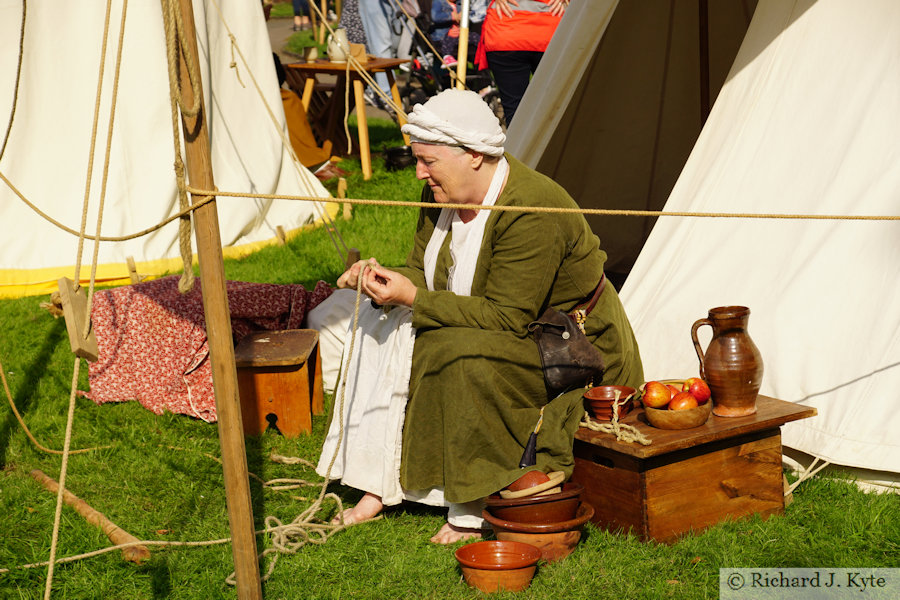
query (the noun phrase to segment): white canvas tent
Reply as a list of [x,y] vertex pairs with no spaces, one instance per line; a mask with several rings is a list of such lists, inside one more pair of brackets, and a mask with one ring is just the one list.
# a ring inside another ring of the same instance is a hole
[[[20,0],[0,0],[0,136],[15,107],[15,114],[0,165],[1,172],[21,194],[45,213],[73,230],[79,230],[86,186],[93,115],[100,71],[106,2],[28,2],[18,97],[14,100],[23,4]],[[319,181],[284,149],[277,128],[286,129],[269,39],[259,2],[220,2],[222,17],[211,0],[193,2],[216,186],[223,191],[330,197]],[[102,232],[104,236],[126,236],[149,227],[178,212],[164,29],[160,2],[140,0],[127,3]],[[36,214],[4,183],[0,183],[0,298],[54,291],[58,277],[73,277],[77,239]],[[227,256],[240,254],[274,239],[278,225],[288,232],[319,219],[326,205],[311,202],[220,197],[217,202],[222,242]],[[158,274],[179,269],[178,224],[173,222],[157,232],[130,241],[100,244],[98,280],[110,283],[127,283],[126,257],[134,257],[140,274]],[[96,227],[123,3],[112,2],[91,184],[90,209],[86,230],[92,234]],[[89,278],[92,244],[86,245],[81,280]],[[232,47],[226,23],[247,60],[249,70]],[[251,71],[263,92],[265,104],[253,84]],[[278,125],[270,119],[265,103],[272,109]]]
[[[900,474],[900,415],[900,225],[899,221],[779,220],[660,217],[629,274],[621,295],[637,335],[648,379],[695,375],[699,366],[690,339],[690,326],[713,306],[737,304],[751,307],[749,330],[765,361],[762,394],[817,407],[819,416],[784,426],[784,446],[838,465],[866,470],[871,481],[890,485]],[[871,0],[861,3],[844,0],[761,0],[708,118],[664,206],[666,211],[840,215],[898,215],[900,194],[900,5],[892,0]],[[526,130],[524,117],[545,111],[548,115],[603,105],[603,82],[595,86],[595,97],[572,96],[556,110],[531,92],[590,77],[590,68],[603,63],[602,52],[611,50],[603,37],[592,51],[585,47],[584,73],[563,73],[540,66],[510,132],[512,153],[523,148],[533,164],[572,162],[572,168],[588,174],[597,167],[589,158],[602,151],[564,139],[542,144],[538,138],[564,134],[552,126],[550,135]],[[545,58],[557,67],[574,30],[591,15],[600,29],[613,27],[618,11],[633,4],[624,0],[587,3],[566,16]],[[591,187],[578,200],[585,206],[616,207],[616,198],[590,198]],[[627,217],[604,217],[611,227],[627,228]],[[591,112],[573,116],[589,128]],[[644,174],[636,185],[652,186]],[[607,177],[633,177],[612,172]]]

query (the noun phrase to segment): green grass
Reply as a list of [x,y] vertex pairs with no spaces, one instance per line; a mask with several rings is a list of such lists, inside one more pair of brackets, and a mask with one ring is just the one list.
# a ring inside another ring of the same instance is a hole
[[[343,270],[343,264],[335,250],[335,243],[326,228],[318,228],[290,240],[286,246],[272,246],[238,261],[226,260],[226,276],[237,280],[278,283],[302,283],[311,288],[320,279],[333,283]],[[403,264],[410,249],[418,212],[415,208],[357,205],[352,208],[352,220],[344,221],[338,216],[337,226],[344,243],[348,246],[359,249],[363,257],[375,256],[383,264],[389,266]],[[391,120],[369,119],[370,144],[372,153],[373,175],[369,181],[363,181],[359,160],[345,159],[337,165],[348,172],[348,198],[418,201],[422,185],[416,180],[413,167],[391,173],[384,169],[381,153],[386,148],[404,144],[397,127]],[[331,180],[325,185],[335,197],[337,180]],[[356,132],[355,115],[351,115],[349,127],[353,136]]]
[[305,48],[312,47],[317,47],[318,58],[325,58],[327,54],[327,44],[319,43],[315,40],[311,30],[304,30],[292,34],[286,41],[284,48],[287,51],[298,56],[303,56]]
[[293,18],[293,9],[292,2],[288,1],[289,2],[273,2],[271,11],[270,18]]
[[[719,567],[900,567],[900,502],[896,495],[865,494],[849,482],[829,477],[816,477],[800,485],[784,516],[727,522],[668,546],[642,542],[631,535],[608,533],[587,525],[586,535],[576,552],[560,564],[541,565],[530,589],[514,597],[544,599],[717,598]],[[77,399],[72,448],[112,447],[69,458],[67,488],[139,539],[197,541],[229,536],[223,482],[216,426],[182,416],[154,415],[133,402],[98,406],[85,399]],[[481,598],[463,584],[451,549],[427,542],[445,519],[438,510],[406,505],[388,512],[384,519],[343,531],[323,545],[310,544],[280,559],[273,575],[264,585],[265,598]],[[44,296],[0,301],[0,356],[16,405],[38,440],[53,448],[62,448],[73,363],[64,324],[38,307]],[[53,598],[186,599],[236,598],[235,590],[223,582],[232,570],[231,548],[228,544],[203,548],[151,548],[152,558],[141,567],[123,561],[118,552],[58,566],[54,573]],[[3,401],[0,420],[0,569],[48,559],[56,498],[28,476],[33,468],[58,478],[61,458],[35,449]],[[226,261],[226,276],[232,279],[313,285],[319,278],[333,283],[342,268],[324,229],[317,229],[238,261]],[[346,242],[390,265],[402,263],[408,251],[417,211],[408,208],[355,207],[352,221],[337,221]],[[247,439],[248,469],[265,480],[280,477],[319,480],[308,468],[270,462],[271,452],[316,461],[327,418],[317,417],[312,435],[289,440],[271,433]],[[376,154],[374,178],[363,183],[357,162],[346,160],[341,166],[351,169],[349,196],[416,200],[419,188],[411,168],[397,173],[385,173]],[[262,529],[266,515],[288,523],[310,505],[319,488],[276,492],[251,481],[255,526]],[[64,507],[57,556],[64,557],[96,550],[110,545],[104,534]],[[42,598],[46,568],[0,573],[0,599]],[[372,126],[373,150],[401,143],[394,124],[376,121]],[[360,493],[340,486],[331,486],[347,504],[357,501]],[[88,388],[85,364],[78,388]],[[271,546],[268,538],[258,537],[259,550]],[[335,505],[327,504],[321,516],[330,517]]]

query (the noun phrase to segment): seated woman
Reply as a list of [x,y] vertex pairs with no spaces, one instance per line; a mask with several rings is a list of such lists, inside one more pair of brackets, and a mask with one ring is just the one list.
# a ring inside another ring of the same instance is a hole
[[[496,116],[475,92],[450,89],[415,107],[402,131],[410,135],[419,179],[426,181],[421,200],[435,205],[422,211],[406,267],[388,270],[372,259],[356,263],[339,278],[337,287],[356,288],[359,280],[367,300],[361,303],[352,354],[349,333],[342,358],[348,374],[336,393],[332,420],[317,471],[367,493],[360,502],[338,518],[352,523],[375,516],[385,507],[406,499],[449,508],[449,521],[431,540],[442,544],[480,535],[482,498],[510,484],[522,474],[518,464],[541,411],[545,407],[537,448],[537,469],[571,474],[574,467],[572,441],[583,412],[580,388],[553,397],[546,389],[539,352],[528,327],[548,306],[568,311],[596,300],[584,323],[585,334],[601,354],[606,368],[594,383],[637,385],[644,381],[638,347],[614,286],[602,286],[605,255],[581,214],[475,210],[479,206],[578,208],[569,195],[558,185],[503,152],[505,137]],[[355,302],[355,294],[345,292],[341,296]],[[441,207],[449,203],[462,204],[461,208]]]

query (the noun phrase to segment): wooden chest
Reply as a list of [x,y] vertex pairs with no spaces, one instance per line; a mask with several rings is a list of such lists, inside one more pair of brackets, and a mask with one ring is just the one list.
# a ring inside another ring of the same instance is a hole
[[814,416],[816,409],[759,395],[756,414],[744,417],[725,418],[712,415],[707,423],[694,429],[676,431],[656,429],[648,424],[642,408],[633,411],[621,422],[634,426],[652,440],[652,445],[618,442],[613,435],[580,428],[575,439],[575,468],[572,479],[585,487],[583,498],[595,507],[594,524],[609,530],[631,530],[643,539],[671,543],[684,533],[702,530],[723,520],[758,514],[764,517],[784,512],[780,426],[787,422]]

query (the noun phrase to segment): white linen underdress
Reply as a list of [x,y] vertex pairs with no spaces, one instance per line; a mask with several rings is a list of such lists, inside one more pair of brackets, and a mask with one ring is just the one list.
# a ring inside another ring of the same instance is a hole
[[[481,527],[480,501],[460,505],[447,503],[440,488],[410,491],[400,485],[402,434],[416,332],[412,325],[412,309],[405,307],[377,308],[364,296],[360,303],[358,326],[351,356],[352,320],[345,339],[341,370],[345,375],[336,388],[333,415],[316,470],[319,475],[379,496],[385,506],[398,504],[405,499],[436,506],[450,506],[450,523],[462,527]],[[434,290],[434,272],[438,254],[448,232],[452,232],[450,248],[453,263],[448,278],[447,289],[459,295],[469,295],[487,219],[491,211],[481,210],[469,223],[463,223],[455,209],[443,209],[425,251],[424,264],[427,288]],[[482,206],[491,206],[496,202],[508,172],[508,162],[501,157]]]

